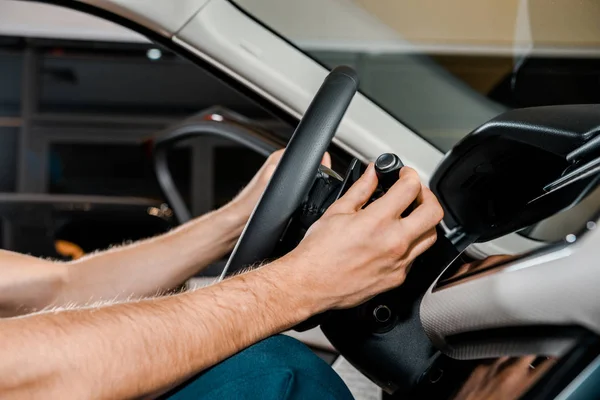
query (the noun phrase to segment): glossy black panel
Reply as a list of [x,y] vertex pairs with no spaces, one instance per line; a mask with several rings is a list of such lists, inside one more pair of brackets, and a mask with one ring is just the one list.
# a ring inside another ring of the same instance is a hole
[[[448,153],[437,168],[429,185],[445,209],[445,222],[448,227],[481,242],[490,240],[526,227],[577,203],[598,184],[598,174],[592,174],[552,192],[545,190],[547,186],[577,166],[577,160],[567,156],[594,139],[600,131],[600,105],[579,105],[531,108],[509,111],[491,120],[467,136]],[[586,152],[587,160],[591,156]]]

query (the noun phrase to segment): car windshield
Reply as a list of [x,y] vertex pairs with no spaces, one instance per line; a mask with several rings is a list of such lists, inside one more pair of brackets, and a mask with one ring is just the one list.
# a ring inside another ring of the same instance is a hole
[[236,0],[238,5],[327,67],[343,64],[354,66],[361,78],[361,91],[399,120],[442,151],[448,151],[457,141],[484,122],[508,109],[543,105],[600,103],[600,1],[494,0],[489,1],[465,0],[442,1],[422,0],[272,0],[269,7],[264,0]]

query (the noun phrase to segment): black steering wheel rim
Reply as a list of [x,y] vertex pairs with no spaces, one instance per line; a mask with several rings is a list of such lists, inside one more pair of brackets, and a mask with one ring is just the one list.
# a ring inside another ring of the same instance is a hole
[[223,271],[221,278],[235,273],[265,259],[270,256],[293,214],[307,195],[314,181],[322,158],[336,132],[338,127],[358,88],[358,78],[356,72],[350,67],[341,66],[332,70],[326,78],[309,106],[291,138],[283,155],[271,179],[245,227]]

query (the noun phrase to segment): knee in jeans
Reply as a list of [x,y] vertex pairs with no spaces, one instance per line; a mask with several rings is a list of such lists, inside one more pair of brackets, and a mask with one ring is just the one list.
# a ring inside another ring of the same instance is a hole
[[318,398],[323,399],[352,399],[349,391],[336,373],[322,360],[303,344],[290,337],[279,335],[262,341],[233,356],[201,374],[179,393],[172,397],[176,399],[203,398],[288,399]]

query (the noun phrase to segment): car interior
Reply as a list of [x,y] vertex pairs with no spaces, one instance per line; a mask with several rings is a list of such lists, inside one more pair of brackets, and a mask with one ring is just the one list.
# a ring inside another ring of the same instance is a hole
[[[157,235],[221,205],[236,195],[271,152],[286,147],[286,152],[231,255],[203,272],[203,284],[223,279],[264,260],[277,258],[297,246],[310,226],[360,177],[368,161],[374,161],[380,184],[371,201],[386,193],[405,164],[424,171],[424,179],[445,209],[436,244],[414,261],[404,285],[354,308],[327,312],[303,322],[291,335],[322,331],[326,345],[306,339],[314,351],[330,363],[344,359],[355,373],[343,377],[356,398],[415,399],[591,399],[600,397],[600,329],[598,285],[600,194],[600,102],[596,88],[600,73],[597,56],[564,57],[513,55],[503,74],[494,73],[494,85],[463,77],[458,71],[473,62],[473,57],[408,52],[387,56],[302,48],[281,21],[277,22],[257,1],[215,1],[210,4],[235,11],[286,42],[287,47],[325,71],[299,116],[269,97],[269,85],[251,84],[231,71],[226,80],[182,42],[166,42],[135,21],[124,22],[121,14],[85,3],[51,1],[131,27],[159,42],[117,43],[0,35],[0,70],[30,74],[19,87],[0,76],[0,144],[21,157],[4,158],[5,178],[0,179],[0,245],[4,249],[67,260],[121,243]],[[356,121],[368,127],[371,114],[359,107],[384,113],[383,127],[389,117],[402,125],[394,139],[386,143],[388,133],[364,133],[364,143],[344,129]],[[365,66],[370,61],[405,68],[391,84],[377,87]],[[115,67],[125,79],[102,89],[107,64]],[[383,21],[385,6],[352,1]],[[150,65],[144,77],[134,84],[135,67],[144,63]],[[332,155],[332,168],[319,165],[326,150]],[[531,0],[529,10],[534,27],[539,4]],[[370,383],[368,398],[355,375]],[[352,8],[348,18],[365,19]],[[445,94],[438,99],[429,93],[433,88]],[[411,146],[427,146],[422,152],[406,150]],[[188,84],[185,78],[196,73],[200,78]],[[414,133],[403,147],[404,131]],[[18,142],[24,131],[31,142]],[[184,57],[196,64],[180,65]],[[438,132],[446,123],[448,135]],[[172,78],[160,84],[162,74]]]

